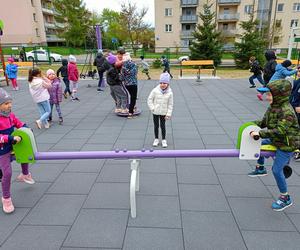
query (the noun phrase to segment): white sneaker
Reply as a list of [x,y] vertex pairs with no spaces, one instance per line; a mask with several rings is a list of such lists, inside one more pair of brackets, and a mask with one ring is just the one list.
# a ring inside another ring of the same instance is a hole
[[153,143],[153,146],[156,147],[159,145],[159,139],[155,139]]
[[36,120],[36,124],[39,129],[43,128],[42,127],[42,122],[40,120]]
[[50,125],[48,121],[44,124],[44,127],[47,129],[51,128],[50,127]]
[[162,146],[163,148],[167,148],[168,144],[167,146],[167,141],[166,140],[162,140]]

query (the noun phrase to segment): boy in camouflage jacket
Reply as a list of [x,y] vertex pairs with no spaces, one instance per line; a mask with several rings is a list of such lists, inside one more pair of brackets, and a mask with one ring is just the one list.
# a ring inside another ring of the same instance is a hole
[[[268,88],[265,88],[267,100],[270,104],[270,105],[261,121],[254,121],[258,126],[265,129],[258,132],[251,132],[251,136],[259,135],[263,139],[261,144],[271,144],[277,147],[275,154],[275,157],[272,169],[273,174],[280,192],[281,193],[279,199],[272,204],[272,209],[276,211],[281,211],[292,205],[292,200],[288,193],[286,180],[283,171],[284,166],[288,164],[294,150],[298,148],[300,143],[299,134],[299,127],[295,113],[289,102],[289,98],[291,91],[291,83],[286,80],[276,80],[268,84]],[[247,175],[251,177],[262,176],[268,175],[264,165],[264,158],[260,157],[257,162],[258,163],[255,170]]]

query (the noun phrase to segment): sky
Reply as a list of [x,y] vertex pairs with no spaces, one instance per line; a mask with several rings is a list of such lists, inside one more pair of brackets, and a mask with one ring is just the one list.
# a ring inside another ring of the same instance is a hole
[[[119,11],[120,11],[120,3],[124,1],[125,0],[82,0],[85,2],[86,6],[89,10],[94,10],[98,13],[101,13],[104,8],[108,8],[112,10]],[[144,21],[154,26],[154,0],[131,0],[129,1],[133,3],[135,2],[137,4],[138,8],[147,7],[148,11]]]

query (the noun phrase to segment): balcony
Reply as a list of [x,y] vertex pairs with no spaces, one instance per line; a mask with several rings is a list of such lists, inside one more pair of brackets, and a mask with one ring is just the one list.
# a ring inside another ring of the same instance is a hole
[[218,17],[218,21],[227,21],[225,22],[232,21],[238,21],[239,19],[239,13],[235,13],[237,14],[219,14]]
[[181,7],[197,7],[198,5],[198,0],[181,0]]
[[232,29],[224,30],[220,29],[222,30],[219,30],[222,34],[224,37],[235,37],[237,33],[237,30],[236,29]]
[[182,15],[180,18],[180,22],[183,23],[197,23],[198,21],[198,16],[196,15]]
[[55,29],[56,28],[55,23],[44,22],[45,29],[46,28]]
[[42,12],[47,14],[52,15],[54,14],[54,12],[51,6],[49,5],[50,6],[47,5],[43,5],[42,8]]
[[65,24],[57,22],[55,22],[55,24],[56,28],[63,29],[65,28]]
[[63,38],[61,38],[56,35],[46,35],[46,38],[47,42],[58,42],[65,41],[65,39]]
[[180,34],[181,37],[184,38],[191,38],[194,36],[192,35],[194,31],[192,30],[182,30]]
[[218,0],[218,4],[221,5],[239,5],[241,2],[241,0]]

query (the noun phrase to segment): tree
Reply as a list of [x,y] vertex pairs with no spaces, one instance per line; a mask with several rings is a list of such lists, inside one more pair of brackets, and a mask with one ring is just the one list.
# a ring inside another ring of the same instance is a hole
[[190,46],[191,55],[191,59],[209,59],[214,60],[215,67],[221,63],[222,51],[223,44],[220,32],[216,31],[215,13],[211,11],[212,4],[209,6],[207,2],[203,7],[204,8],[203,13],[199,13],[200,18],[203,23],[197,24],[195,32],[193,33],[194,39]]
[[235,43],[235,47],[234,58],[237,67],[245,69],[249,67],[249,59],[251,56],[255,56],[262,66],[264,62],[263,54],[266,46],[266,42],[261,36],[259,31],[257,27],[258,27],[259,21],[254,19],[253,14],[250,14],[250,18],[249,21],[243,21],[240,25],[245,32],[241,36],[241,41]]
[[64,30],[58,35],[66,40],[67,44],[73,46],[77,47],[81,46],[85,43],[89,28],[91,23],[90,21],[91,13],[86,9],[85,5],[82,0],[54,0],[53,3],[54,7],[58,14],[55,18],[58,22],[66,24]]
[[145,23],[143,19],[147,13],[148,9],[147,8],[143,8],[140,10],[137,9],[136,3],[132,3],[128,2],[128,3],[123,2],[121,5],[121,18],[122,22],[125,27],[124,31],[127,36],[131,46],[135,54],[137,49],[139,44],[140,44],[142,35],[149,29],[150,25]]

